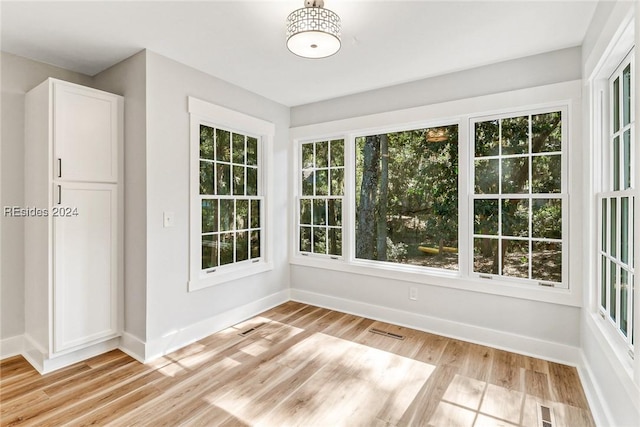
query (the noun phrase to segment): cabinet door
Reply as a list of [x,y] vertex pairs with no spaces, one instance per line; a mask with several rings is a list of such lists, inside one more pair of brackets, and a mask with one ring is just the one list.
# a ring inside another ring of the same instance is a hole
[[54,178],[66,181],[97,182],[117,182],[117,171],[120,110],[120,97],[101,91],[56,81],[53,88],[54,106],[53,112],[54,128]]
[[118,329],[117,314],[117,193],[116,185],[104,184],[60,183],[54,186],[54,206],[49,214],[54,215],[53,256],[54,273],[53,294],[53,351],[57,352],[116,334]]

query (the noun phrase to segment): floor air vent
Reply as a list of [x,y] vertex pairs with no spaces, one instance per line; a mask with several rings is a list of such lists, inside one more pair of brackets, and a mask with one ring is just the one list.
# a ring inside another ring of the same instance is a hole
[[552,427],[555,425],[553,415],[552,409],[550,407],[538,404],[538,421],[539,419],[538,427]]
[[259,328],[265,325],[267,323],[261,323],[244,331],[239,333],[239,335],[244,337],[249,335],[254,332]]
[[368,330],[372,333],[373,333],[381,335],[400,340],[404,340],[405,336],[386,331],[381,330],[376,328],[371,328]]

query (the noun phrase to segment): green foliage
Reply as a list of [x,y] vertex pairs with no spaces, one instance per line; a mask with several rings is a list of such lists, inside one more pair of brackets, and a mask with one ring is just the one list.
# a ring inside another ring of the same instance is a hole
[[306,142],[301,146],[302,184],[302,195],[309,197],[300,199],[299,220],[301,225],[299,247],[300,251],[333,255],[342,255],[342,201],[339,197],[319,198],[311,198],[315,196],[344,196],[344,140]]
[[[458,245],[458,127],[452,126],[418,129],[379,135],[365,135],[356,138],[356,257],[360,258],[426,265],[436,265],[436,259],[450,256],[445,254],[429,257],[417,251],[417,245],[434,247]],[[500,239],[477,238],[474,244],[474,271],[525,277],[532,268],[532,279],[543,270],[537,265],[542,254],[535,254],[529,259],[529,244],[536,249],[540,244],[518,239],[525,238],[561,239],[562,233],[562,201],[552,196],[562,191],[561,173],[562,129],[560,112],[518,116],[475,123],[475,144],[472,148],[474,160],[474,194],[494,195],[474,201],[474,234],[499,237]],[[550,246],[548,257],[560,255],[560,247]],[[554,270],[548,274],[557,276],[561,270],[559,262],[553,262]],[[543,200],[529,195],[550,194]],[[382,144],[383,136],[388,141],[386,154]],[[455,259],[445,268],[455,268]],[[504,270],[498,272],[499,263]]]
[[562,208],[560,199],[536,199],[533,203],[532,227],[533,237],[546,238],[561,239],[562,235]]
[[[560,244],[512,239],[508,237],[555,239],[562,239],[562,200],[551,195],[562,192],[561,171],[562,129],[560,111],[542,114],[507,118],[476,123],[475,128],[474,194],[500,195],[498,199],[475,199],[474,204],[474,231],[475,235],[500,236],[500,240],[495,239],[477,238],[474,244],[474,271],[478,272],[537,279],[543,278],[559,281],[562,269]],[[548,199],[528,196],[530,191],[534,195],[549,194]],[[529,244],[533,255],[529,260]]]
[[[387,239],[387,250],[386,257],[389,261],[402,262],[410,251],[421,244],[438,246],[441,240],[448,246],[457,246],[458,210],[458,130],[456,125],[444,127],[388,133],[388,171],[386,207]],[[363,190],[363,172],[368,146],[366,137],[358,137],[356,141],[356,188]],[[371,200],[361,200],[368,192],[358,191],[356,198],[356,215],[371,201],[376,201],[381,192],[379,185],[382,180],[376,180],[376,193],[371,196]],[[386,210],[380,208],[381,199],[377,205],[375,221],[370,219],[371,233],[357,233],[356,240],[367,234],[374,235],[379,212]],[[422,260],[428,259],[416,252],[415,256]],[[372,259],[381,259],[376,253]],[[377,167],[378,175],[383,168]]]
[[498,120],[493,120],[491,121],[479,122],[475,124],[475,156],[478,157],[499,155],[499,124]]

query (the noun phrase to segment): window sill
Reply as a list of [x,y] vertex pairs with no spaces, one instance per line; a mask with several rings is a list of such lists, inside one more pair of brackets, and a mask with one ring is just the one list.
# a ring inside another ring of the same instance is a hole
[[203,289],[236,280],[273,270],[273,264],[266,262],[259,262],[259,263],[243,266],[240,268],[231,269],[226,271],[222,270],[206,276],[202,275],[188,282],[188,291],[191,292]]
[[333,259],[295,255],[290,257],[290,264],[300,266],[324,269],[354,274],[364,275],[428,285],[496,295],[576,307],[582,307],[580,295],[568,289],[547,287],[490,279],[483,279],[472,277],[463,277],[459,271],[442,271],[434,269],[424,271],[420,268],[396,268],[395,266],[366,264],[358,262],[348,263],[340,259]]

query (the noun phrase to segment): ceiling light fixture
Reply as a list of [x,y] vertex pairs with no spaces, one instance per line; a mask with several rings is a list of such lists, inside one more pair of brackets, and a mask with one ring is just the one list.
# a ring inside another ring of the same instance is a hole
[[324,8],[324,0],[304,0],[305,7],[294,11],[287,17],[287,29],[286,36],[288,49],[293,53],[302,57],[316,59],[328,57],[336,53],[341,48],[340,35],[341,25],[340,18],[337,14],[330,10]]

